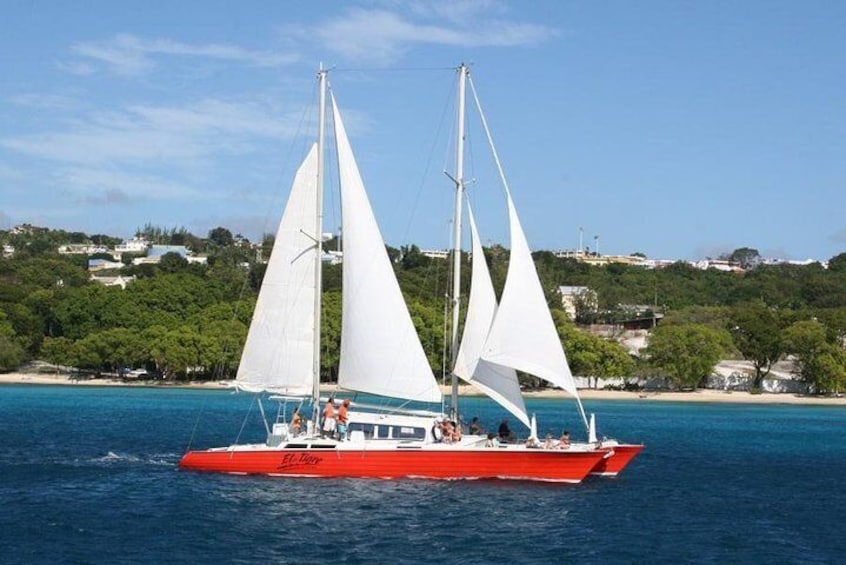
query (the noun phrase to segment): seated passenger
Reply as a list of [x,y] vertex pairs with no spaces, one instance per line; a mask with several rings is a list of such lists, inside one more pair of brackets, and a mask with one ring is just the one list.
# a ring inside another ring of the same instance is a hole
[[298,436],[301,431],[302,422],[302,418],[299,412],[299,408],[295,408],[292,415],[291,422],[291,432],[293,436]]
[[558,449],[566,449],[570,447],[570,442],[569,431],[565,430],[559,439]]
[[535,436],[530,436],[526,441],[525,446],[528,448],[537,448],[541,447],[541,445],[537,438],[533,437]]
[[511,442],[515,440],[514,435],[509,426],[507,419],[503,419],[499,426],[498,431],[498,437],[500,441],[505,442]]
[[441,429],[444,443],[454,443],[456,435],[455,428],[451,422],[447,420],[443,420],[441,423]]
[[471,422],[469,426],[468,433],[471,435],[480,435],[486,432],[481,426],[479,422],[479,417],[473,417]]

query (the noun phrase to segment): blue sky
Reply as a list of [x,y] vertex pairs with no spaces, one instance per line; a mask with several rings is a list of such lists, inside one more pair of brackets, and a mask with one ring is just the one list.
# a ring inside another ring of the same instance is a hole
[[[313,115],[305,113],[314,96],[314,75],[320,61],[335,69],[329,74],[384,236],[389,245],[449,246],[450,183],[441,171],[453,168],[449,142],[453,66],[468,62],[532,248],[576,248],[581,226],[588,246],[598,234],[601,253],[642,252],[653,258],[701,259],[748,245],[771,257],[828,259],[846,248],[846,2],[726,2],[415,1],[305,2],[143,1],[4,1],[0,53],[0,229],[27,222],[54,228],[127,236],[145,224],[186,228],[201,236],[220,224],[253,239],[275,228],[293,172],[303,154]],[[468,163],[471,197],[486,242],[507,242],[501,190],[496,186],[482,135],[471,131]],[[338,223],[337,195],[327,195],[327,228]]]

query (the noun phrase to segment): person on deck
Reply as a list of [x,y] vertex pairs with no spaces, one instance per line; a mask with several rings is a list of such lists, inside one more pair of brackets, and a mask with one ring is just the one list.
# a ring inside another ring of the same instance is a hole
[[499,426],[498,431],[498,436],[501,441],[508,443],[513,442],[514,438],[513,432],[510,429],[507,419],[503,419]]
[[445,419],[440,423],[442,438],[443,443],[451,443],[454,441],[455,433],[455,429],[452,423],[449,420]]
[[485,429],[481,427],[478,417],[473,417],[471,422],[469,426],[468,433],[471,435],[481,435],[485,433]]
[[291,431],[293,436],[298,436],[301,431],[302,422],[302,418],[299,412],[299,408],[295,408],[292,415],[291,422]]
[[338,439],[343,442],[346,438],[348,418],[348,409],[351,403],[349,399],[344,399],[337,413],[337,421]]
[[462,435],[461,426],[456,424],[455,422],[451,422],[452,428],[452,441],[457,443],[461,441]]
[[330,398],[327,403],[323,413],[323,417],[324,419],[321,433],[321,437],[325,437],[328,433],[329,438],[334,435],[336,428],[336,411],[333,398]]
[[569,431],[565,430],[559,439],[558,448],[561,449],[568,449],[570,446],[570,436]]

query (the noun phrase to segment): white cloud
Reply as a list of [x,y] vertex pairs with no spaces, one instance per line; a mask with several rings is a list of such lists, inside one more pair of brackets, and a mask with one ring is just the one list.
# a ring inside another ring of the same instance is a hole
[[353,8],[341,15],[308,29],[288,27],[282,31],[304,38],[318,38],[324,45],[346,59],[384,65],[395,62],[414,46],[424,44],[463,47],[503,47],[536,44],[556,35],[555,29],[542,25],[518,22],[488,15],[492,12],[497,16],[501,13],[498,3],[483,0],[453,3],[415,3],[410,6],[413,17],[432,20],[431,23],[420,22],[390,10]]
[[470,20],[477,20],[481,18],[489,18],[491,14],[500,15],[506,13],[506,7],[496,0],[469,0],[433,1],[418,1],[409,3],[409,7],[414,14],[426,17],[440,17],[456,23],[470,23]]
[[[194,45],[167,39],[145,39],[129,34],[120,34],[103,41],[77,43],[71,46],[71,51],[84,60],[97,62],[103,64],[116,74],[127,76],[141,75],[150,71],[156,66],[154,56],[158,55],[206,58],[239,62],[261,67],[275,67],[289,64],[297,60],[297,55],[264,51],[251,51],[238,46],[223,44]],[[62,67],[77,74],[86,74],[91,72],[91,65],[76,63],[62,63]]]
[[130,173],[125,170],[110,170],[102,168],[71,168],[57,173],[58,180],[74,198],[86,203],[103,204],[121,204],[137,200],[164,200],[197,198],[201,196],[200,191],[185,185],[155,175]]
[[13,104],[27,107],[44,109],[61,110],[72,108],[76,105],[76,101],[73,97],[59,94],[27,93],[12,96],[10,100]]
[[25,176],[22,171],[4,163],[0,162],[0,180],[11,180],[16,181],[25,178]]
[[141,163],[155,161],[176,163],[204,158],[219,152],[240,153],[250,150],[260,137],[278,139],[292,134],[296,131],[297,116],[275,116],[273,108],[251,102],[233,102],[207,99],[189,106],[166,106],[138,105],[130,106],[121,111],[102,112],[88,116],[85,121],[76,120],[58,131],[12,137],[0,140],[0,145],[22,153],[46,159],[68,163],[89,165],[97,163]]

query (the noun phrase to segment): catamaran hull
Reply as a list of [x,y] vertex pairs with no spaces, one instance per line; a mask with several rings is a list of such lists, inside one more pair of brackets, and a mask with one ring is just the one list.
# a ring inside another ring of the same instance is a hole
[[599,461],[590,474],[595,476],[616,477],[643,449],[644,445],[624,444],[605,447],[599,449],[610,455]]
[[504,449],[434,450],[416,449],[370,450],[281,449],[237,450],[189,451],[180,462],[180,469],[237,474],[256,474],[284,477],[341,477],[389,479],[412,478],[451,480],[472,479],[503,479],[574,483],[579,483],[598,465],[606,453],[598,451],[573,452],[561,451]]

